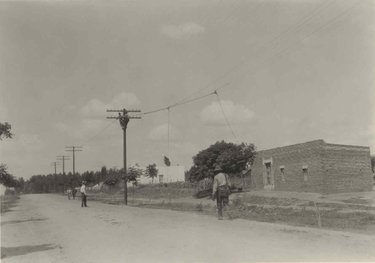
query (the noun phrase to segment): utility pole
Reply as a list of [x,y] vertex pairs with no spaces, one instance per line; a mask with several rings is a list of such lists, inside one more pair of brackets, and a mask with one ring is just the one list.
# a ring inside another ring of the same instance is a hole
[[131,112],[142,112],[139,110],[129,110],[123,109],[121,110],[107,110],[107,112],[118,112],[118,116],[117,117],[111,116],[106,118],[109,119],[118,119],[123,130],[123,157],[124,177],[123,175],[124,183],[124,202],[126,206],[127,204],[127,180],[128,182],[127,173],[127,165],[126,144],[126,132],[128,123],[130,119],[141,119],[141,117],[139,116],[129,116],[128,113]]
[[[62,167],[63,175],[65,175],[65,161],[68,160],[69,160],[69,156],[60,155],[62,156],[57,156],[57,160],[61,160],[62,162]],[[64,180],[63,189],[63,193],[65,190],[65,182]]]
[[51,165],[54,166],[54,190],[55,194],[57,192],[56,177],[57,172],[56,168],[58,164],[59,166],[61,163],[55,161],[54,163],[53,161]]
[[57,160],[61,160],[62,161],[63,175],[65,175],[65,162],[66,160],[70,160],[69,158],[71,157],[67,156],[61,155],[63,156],[57,156]]
[[57,171],[56,169],[57,165],[60,165],[60,163],[55,161],[56,162],[52,162],[51,165],[54,166],[54,175],[56,175]]
[[64,148],[68,148],[64,151],[69,151],[73,152],[73,175],[75,175],[75,152],[78,151],[82,151],[82,146],[67,146]]

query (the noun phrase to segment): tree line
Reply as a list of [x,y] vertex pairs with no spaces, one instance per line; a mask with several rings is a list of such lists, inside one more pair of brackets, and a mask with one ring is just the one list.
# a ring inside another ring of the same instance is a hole
[[[23,186],[24,180],[23,178],[18,179],[16,178],[8,172],[6,164],[0,163],[0,184],[1,184],[7,187],[12,187],[19,188]],[[6,123],[0,123],[0,141],[4,139],[5,138],[9,138],[9,139],[13,137],[13,135],[11,131],[11,126],[9,123],[5,122]]]
[[[79,187],[84,180],[89,186],[93,186],[102,182],[107,185],[114,186],[124,179],[124,169],[108,168],[104,165],[100,171],[88,171],[81,173],[71,174],[73,173],[61,174],[33,175],[30,179],[26,181],[22,178],[17,179],[12,175],[8,173],[7,168],[5,164],[0,164],[0,184],[9,187],[14,187],[18,190],[27,193],[53,193],[62,192],[69,188]],[[193,156],[193,166],[187,171],[185,171],[185,179],[194,183],[214,176],[214,168],[219,165],[227,174],[238,174],[247,169],[252,164],[256,154],[254,144],[239,143],[241,144],[228,143],[224,141],[219,141]],[[144,170],[137,164],[127,169],[127,179],[135,184],[140,176],[144,175],[153,179],[158,175],[156,164],[150,164]],[[9,123],[0,123],[0,141],[4,138],[12,138],[11,127]],[[170,166],[171,162],[169,158],[164,155],[164,162],[166,166]]]
[[[71,173],[63,174],[33,175],[29,180],[25,181],[23,188],[23,193],[56,193],[63,192],[70,188],[75,188],[81,186],[82,181],[86,181],[88,186],[92,186],[101,183],[111,186],[117,185],[120,181],[124,179],[124,169],[119,169],[113,168],[107,169],[107,167],[103,166],[100,171],[86,171],[82,173],[77,173],[75,174]],[[127,180],[136,184],[139,177],[143,175],[152,178],[156,177],[158,172],[156,168],[156,164],[150,164],[144,170],[138,165],[130,166],[127,170]]]
[[[255,155],[255,145],[242,143],[240,144],[228,143],[224,141],[220,141],[201,151],[193,157],[193,165],[186,173],[186,179],[192,183],[200,181],[214,176],[214,168],[219,165],[225,172],[232,175],[237,174],[247,169],[253,162]],[[113,168],[108,169],[104,165],[100,171],[88,171],[81,173],[71,174],[73,173],[63,174],[33,175],[29,180],[24,182],[23,191],[26,193],[53,193],[62,192],[69,188],[77,187],[81,185],[82,181],[86,181],[88,186],[92,186],[102,182],[107,185],[112,186],[117,185],[120,181],[124,179],[124,170]],[[127,177],[128,181],[137,184],[137,180],[140,176],[144,175],[153,179],[158,175],[156,164],[150,164],[144,170],[138,165],[130,166],[127,170]]]

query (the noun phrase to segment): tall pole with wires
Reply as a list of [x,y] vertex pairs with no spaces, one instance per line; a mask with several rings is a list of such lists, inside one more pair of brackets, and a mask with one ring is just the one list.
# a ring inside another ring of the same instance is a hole
[[[167,130],[168,128],[167,137],[167,154],[168,160],[172,160],[170,158],[170,107],[166,108],[168,109],[168,125]],[[169,169],[170,161],[169,163],[168,161],[169,165],[168,164],[166,168],[167,170],[167,178],[169,178]]]
[[73,153],[73,175],[75,175],[75,152],[80,151],[82,151],[82,146],[67,146],[64,148],[68,148],[64,151],[69,151]]
[[51,165],[54,166],[54,175],[58,174],[57,173],[57,168],[56,170],[57,165],[60,165],[60,163],[56,161],[54,162],[52,162]]
[[168,156],[167,156],[170,160],[170,107],[166,108],[168,109],[168,120],[167,135],[167,152]]
[[[57,159],[62,161],[62,165],[63,177],[65,174],[65,161],[67,160],[71,160],[68,158],[70,158],[69,156],[61,155],[62,156],[57,156]],[[65,184],[64,182],[63,189],[63,193],[65,190]]]
[[62,156],[57,156],[57,160],[63,161],[62,162],[62,170],[64,176],[65,174],[65,161],[67,160],[71,160],[68,158],[70,158],[69,156],[61,155]]
[[141,119],[141,117],[139,116],[129,116],[128,113],[133,112],[142,112],[139,110],[129,110],[123,109],[121,110],[107,110],[107,112],[118,112],[118,116],[117,117],[113,116],[107,117],[107,119],[118,119],[122,128],[123,132],[123,161],[124,177],[123,175],[124,183],[124,202],[126,206],[127,204],[128,197],[127,190],[127,184],[128,180],[127,175],[127,164],[126,143],[126,134],[127,126],[131,118],[132,119]]
[[53,183],[54,187],[54,192],[57,192],[57,184],[56,180],[57,168],[56,168],[59,164],[60,166],[60,163],[56,161],[54,162],[52,162],[51,165],[54,166],[54,185]]

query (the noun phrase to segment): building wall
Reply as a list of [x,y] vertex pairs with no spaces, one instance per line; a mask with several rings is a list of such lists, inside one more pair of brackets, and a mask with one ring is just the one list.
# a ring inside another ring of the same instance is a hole
[[[257,189],[264,189],[265,183],[265,167],[264,163],[271,159],[272,165],[273,181],[274,185],[273,189],[277,190],[296,191],[319,192],[323,191],[323,173],[321,157],[324,140],[318,140],[310,142],[266,150],[258,152],[253,165],[252,172]],[[307,175],[304,175],[303,168],[307,169]],[[281,168],[285,169],[282,176]]]
[[[252,177],[253,187],[257,189],[273,189],[278,190],[329,193],[359,191],[368,191],[372,190],[370,155],[369,147],[328,144],[321,140],[318,140],[309,142],[266,150],[258,152],[253,164],[252,173]],[[265,178],[265,167],[264,162],[272,161],[273,186],[266,186]],[[279,167],[284,167],[284,174],[283,176]],[[307,174],[303,174],[303,168],[307,169]]]
[[184,166],[163,166],[156,168],[159,170],[158,173],[158,178],[160,181],[160,176],[163,175],[162,182],[164,183],[177,182],[181,182],[185,181],[185,175]]
[[323,167],[326,175],[325,178],[325,187],[324,192],[328,193],[333,192],[364,191],[372,191],[372,177],[371,166],[370,151],[369,147],[352,146],[332,144],[325,144],[324,148],[323,163]]
[[143,175],[139,178],[138,182],[141,184],[162,183],[181,182],[185,181],[185,173],[184,166],[168,166],[170,167],[164,166],[161,166],[157,167],[158,171],[158,175],[153,180],[150,178]]

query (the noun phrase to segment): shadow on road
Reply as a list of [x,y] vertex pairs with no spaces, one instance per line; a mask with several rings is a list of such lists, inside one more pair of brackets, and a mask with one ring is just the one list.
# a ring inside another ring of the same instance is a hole
[[1,258],[7,258],[15,256],[23,255],[35,252],[43,251],[57,248],[57,246],[52,244],[43,244],[41,245],[29,246],[9,247],[1,247]]
[[17,220],[7,221],[1,222],[1,225],[13,224],[26,222],[37,221],[44,221],[47,219],[37,218],[36,219],[30,218],[32,219],[21,220]]

